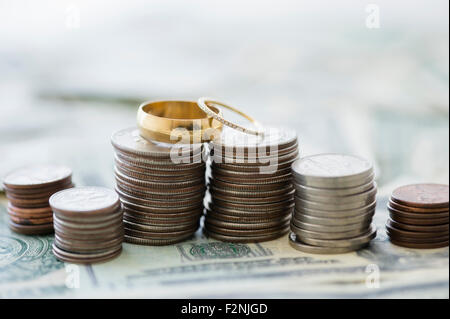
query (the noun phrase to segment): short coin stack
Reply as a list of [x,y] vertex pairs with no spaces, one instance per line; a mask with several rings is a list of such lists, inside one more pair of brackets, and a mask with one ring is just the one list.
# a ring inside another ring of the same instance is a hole
[[292,247],[304,252],[323,254],[334,254],[350,252],[363,248],[376,236],[376,229],[371,224],[373,216],[375,212],[377,187],[375,183],[372,165],[367,161],[358,157],[335,154],[321,154],[303,158],[293,163],[292,168],[296,192],[295,203],[295,210],[291,225],[291,232],[289,240]]
[[202,160],[202,152],[203,148],[201,144],[189,145],[184,146],[159,143],[153,143],[142,138],[137,128],[129,128],[114,133],[112,137],[112,144],[115,150],[115,167],[116,189],[123,204],[124,214],[125,242],[144,245],[168,245],[185,240],[192,236],[198,228],[203,209],[203,202],[205,191],[205,164]]
[[388,235],[392,243],[403,247],[427,249],[445,247],[449,245],[449,186],[440,184],[414,184],[400,187],[394,190],[389,201],[388,206],[390,217],[386,225]]
[[50,165],[40,165],[21,168],[7,175],[4,180],[4,187],[9,201],[8,208],[8,213],[10,217],[9,225],[12,230],[18,233],[32,235],[48,234],[53,232],[53,216],[52,211],[49,205],[49,199],[51,195],[63,189],[74,187],[71,180],[72,172],[69,168],[64,166]]
[[298,146],[296,132],[291,130],[273,128],[265,130],[264,138],[252,136],[230,129],[224,129],[221,138],[211,143],[211,175],[209,179],[209,192],[211,196],[211,200],[206,211],[204,226],[204,231],[207,236],[223,241],[245,243],[266,241],[281,237],[289,231],[289,223],[293,210],[293,202],[294,190],[292,184],[290,166],[298,157]]
[[119,199],[116,193],[112,190],[100,187],[81,187],[61,191],[51,196],[50,201],[54,216],[55,240],[53,246],[53,252],[56,257],[62,261],[74,263],[92,263],[106,261],[120,254],[122,248],[123,236],[123,230],[122,211]]

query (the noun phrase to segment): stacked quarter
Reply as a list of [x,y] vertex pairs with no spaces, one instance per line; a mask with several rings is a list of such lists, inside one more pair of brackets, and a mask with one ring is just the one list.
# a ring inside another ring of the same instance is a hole
[[394,190],[389,201],[388,206],[390,217],[386,225],[388,235],[392,243],[403,247],[427,249],[445,247],[449,245],[449,186],[438,184],[414,184],[400,187]]
[[72,172],[69,168],[63,166],[43,165],[38,166],[31,166],[19,169],[6,176],[4,180],[4,186],[9,203],[8,206],[8,213],[10,217],[9,225],[12,230],[18,233],[30,235],[37,235],[51,233],[53,232],[53,216],[52,211],[49,205],[49,199],[51,195],[63,189],[74,187],[71,180]]
[[366,247],[376,235],[376,229],[371,224],[373,216],[375,212],[377,187],[375,183],[372,165],[367,161],[357,157],[335,154],[322,154],[303,158],[293,163],[292,168],[294,179],[294,186],[296,190],[295,203],[295,210],[291,224],[291,232],[289,240],[292,247],[304,252],[323,254],[334,254],[350,252]]
[[298,150],[297,137],[295,131],[274,128],[265,130],[264,138],[247,135],[235,130],[224,129],[221,138],[211,143],[211,173],[208,187],[211,198],[206,213],[204,225],[204,231],[207,236],[223,241],[248,243],[271,240],[281,237],[289,231],[289,222],[293,211],[294,201],[294,190],[292,184],[290,166],[298,157]]
[[124,212],[125,242],[144,245],[166,245],[175,243],[185,240],[193,235],[198,228],[203,209],[203,202],[205,191],[205,164],[202,160],[202,152],[203,148],[201,144],[191,145],[167,144],[147,141],[140,136],[137,128],[129,128],[114,133],[112,137],[112,144],[115,150],[115,168],[116,190],[120,197]]
[[53,252],[56,257],[62,261],[73,263],[94,263],[108,260],[120,254],[122,248],[123,236],[122,210],[118,196],[113,190],[99,187],[81,187],[61,191],[51,196],[50,201],[54,216],[55,240],[53,246]]

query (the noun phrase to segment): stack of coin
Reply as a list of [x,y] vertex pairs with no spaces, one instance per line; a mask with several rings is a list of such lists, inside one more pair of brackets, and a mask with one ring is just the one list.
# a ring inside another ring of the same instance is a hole
[[420,248],[427,249],[445,247],[449,245],[449,186],[438,184],[414,184],[400,187],[394,190],[389,201],[388,206],[390,217],[386,224],[387,232],[391,242],[399,246],[414,248]]
[[290,166],[298,157],[298,146],[296,132],[291,130],[271,128],[265,130],[264,137],[248,135],[232,129],[224,129],[222,136],[211,143],[211,170],[209,180],[208,189],[211,196],[204,222],[204,233],[208,236],[222,241],[247,243],[271,240],[282,236],[289,231],[289,223],[294,204],[294,190],[292,184]]
[[203,146],[199,144],[190,145],[168,144],[147,141],[140,136],[138,129],[130,128],[115,132],[112,137],[112,144],[115,150],[115,167],[116,189],[123,205],[124,213],[125,241],[130,243],[146,245],[166,245],[175,243],[185,240],[194,234],[198,228],[203,209],[203,202],[205,191],[205,164],[202,157]]
[[333,254],[351,252],[365,247],[376,235],[376,230],[371,224],[373,216],[375,212],[377,187],[375,183],[372,165],[367,161],[358,157],[335,154],[322,154],[303,158],[293,163],[292,168],[296,192],[295,203],[295,210],[291,225],[290,243],[292,247],[301,251],[311,253]]
[[120,254],[124,235],[123,231],[122,210],[118,195],[112,190],[100,187],[81,187],[61,191],[51,196],[49,201],[54,214],[55,240],[53,246],[53,253],[59,259],[66,262],[77,263],[94,263],[108,260]]
[[49,199],[51,195],[63,189],[73,187],[71,177],[73,172],[65,166],[49,165],[37,165],[21,168],[14,171],[7,175],[4,180],[4,188],[9,201],[8,208],[8,213],[10,217],[9,225],[12,230],[21,234],[36,235],[51,233],[53,232],[53,220],[52,211],[49,205]]

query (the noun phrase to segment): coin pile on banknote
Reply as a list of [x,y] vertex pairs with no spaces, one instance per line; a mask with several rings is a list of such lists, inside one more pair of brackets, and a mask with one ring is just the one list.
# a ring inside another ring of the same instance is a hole
[[204,222],[204,233],[211,238],[231,242],[260,242],[274,239],[282,236],[289,231],[289,225],[294,203],[294,191],[291,180],[291,165],[298,157],[298,145],[295,131],[286,129],[266,128],[264,137],[244,134],[236,130],[224,129],[221,138],[211,142],[210,158],[211,162],[208,189],[211,196]]
[[125,241],[131,243],[145,245],[166,245],[175,243],[185,240],[193,235],[198,228],[203,209],[203,200],[205,192],[205,164],[202,157],[203,146],[199,144],[186,145],[161,143],[148,141],[140,136],[138,129],[130,128],[115,132],[112,137],[112,144],[115,150],[115,168],[116,190],[123,205],[124,215]]
[[375,212],[377,187],[374,181],[373,166],[367,161],[358,157],[336,154],[321,154],[303,158],[293,163],[292,168],[294,179],[294,186],[296,190],[295,203],[295,210],[291,224],[291,232],[289,240],[292,247],[301,251],[311,253],[334,254],[350,252],[366,247],[376,235],[376,229],[371,225],[373,216]]
[[427,249],[445,247],[449,245],[449,186],[440,184],[413,184],[399,187],[392,192],[388,205],[390,218],[386,224],[387,233],[392,243],[403,247]]
[[120,254],[124,235],[121,206],[118,195],[112,190],[101,187],[79,187],[61,191],[51,196],[49,201],[54,215],[55,240],[53,246],[53,252],[56,257],[62,261],[74,263],[92,263],[105,261],[113,258]]
[[38,165],[20,168],[7,175],[4,179],[4,186],[9,203],[8,205],[9,225],[12,230],[18,233],[30,235],[36,235],[45,234],[53,232],[53,216],[52,211],[49,205],[49,199],[51,195],[60,190],[73,187],[72,180],[72,170],[64,166],[52,165]]

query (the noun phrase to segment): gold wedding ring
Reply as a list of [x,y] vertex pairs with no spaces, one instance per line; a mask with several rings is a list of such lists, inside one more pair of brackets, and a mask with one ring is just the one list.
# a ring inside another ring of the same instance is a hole
[[148,140],[174,144],[180,141],[184,143],[198,143],[210,141],[220,133],[222,129],[222,123],[208,114],[213,114],[222,118],[222,112],[217,107],[210,107],[207,114],[199,108],[198,104],[192,101],[158,101],[156,102],[145,102],[140,105],[137,116],[137,121],[141,136]]
[[198,99],[197,103],[200,109],[204,111],[207,115],[211,117],[225,125],[242,132],[253,135],[259,135],[261,136],[265,134],[262,130],[260,131],[249,129],[237,124],[231,122],[223,118],[223,117],[220,113],[214,112],[215,109],[214,104],[228,109],[238,114],[246,119],[252,123],[257,127],[260,127],[260,124],[251,117],[235,108],[221,102],[205,97],[202,97]]

